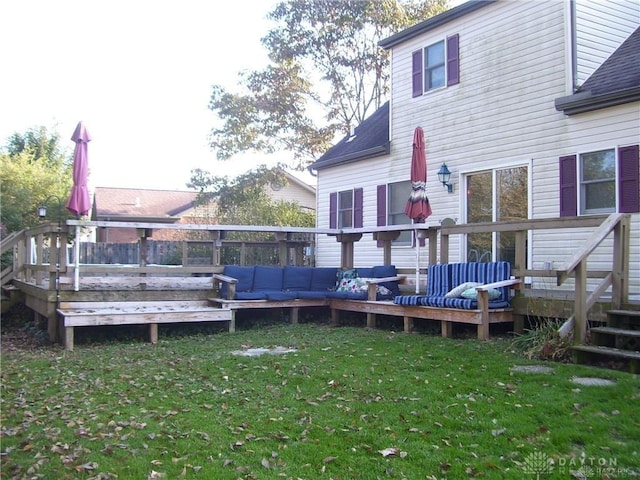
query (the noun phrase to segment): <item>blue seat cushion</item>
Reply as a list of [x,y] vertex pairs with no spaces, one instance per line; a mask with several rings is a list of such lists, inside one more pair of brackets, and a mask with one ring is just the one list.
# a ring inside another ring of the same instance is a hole
[[334,293],[336,292],[326,291],[321,290],[319,291],[312,290],[308,291],[302,291],[294,292],[297,294],[297,298],[302,299],[322,299],[327,298],[328,293]]
[[336,285],[336,280],[337,268],[331,267],[315,267],[313,270],[311,285],[311,291],[320,291],[325,292],[334,290]]
[[293,300],[297,298],[297,292],[289,291],[267,291],[266,294],[267,300],[272,301],[286,301]]
[[420,301],[423,295],[398,295],[394,297],[394,303],[401,305],[412,305],[414,306],[421,305]]
[[235,299],[238,300],[266,300],[267,298],[267,293],[266,291],[262,291],[260,292],[237,292],[236,295]]
[[[247,292],[253,290],[253,282],[255,266],[244,266],[226,265],[223,271],[223,275],[237,279],[239,281],[236,285],[236,292]],[[226,298],[228,293],[228,284],[223,281],[220,293],[223,298]]]
[[253,291],[278,291],[282,290],[283,282],[283,267],[263,266],[255,266],[254,280]]
[[285,266],[283,273],[283,291],[307,291],[311,289],[311,284],[313,272],[313,267]]

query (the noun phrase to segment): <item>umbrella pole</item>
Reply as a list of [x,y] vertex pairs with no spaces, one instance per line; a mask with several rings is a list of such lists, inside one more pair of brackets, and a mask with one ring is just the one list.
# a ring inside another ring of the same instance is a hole
[[74,272],[74,291],[79,291],[79,261],[80,255],[79,248],[80,226],[76,225],[75,231],[74,248],[74,261],[75,265]]
[[420,287],[420,244],[419,239],[417,235],[417,230],[414,230],[414,236],[416,244],[416,263],[415,286],[415,293],[419,295]]

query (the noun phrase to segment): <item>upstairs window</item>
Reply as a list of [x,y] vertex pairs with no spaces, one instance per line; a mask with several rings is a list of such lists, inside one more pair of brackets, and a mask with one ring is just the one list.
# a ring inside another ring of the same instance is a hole
[[412,53],[412,88],[414,97],[419,96],[428,91],[459,83],[459,35],[455,34],[444,39]]
[[429,46],[424,49],[424,91],[427,91],[445,86],[445,45],[444,40]]

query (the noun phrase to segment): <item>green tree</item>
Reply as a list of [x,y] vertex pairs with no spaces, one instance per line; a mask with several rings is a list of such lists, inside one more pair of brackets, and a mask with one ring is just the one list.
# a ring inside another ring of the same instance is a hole
[[389,93],[389,53],[379,48],[378,41],[404,28],[446,10],[447,0],[286,0],[279,3],[268,16],[277,24],[262,40],[272,63],[263,70],[240,75],[239,84],[244,87],[244,93],[229,92],[219,85],[214,85],[209,107],[222,121],[221,127],[211,130],[210,144],[221,161],[246,150],[267,153],[279,151],[291,152],[299,169],[303,167],[329,148],[338,132],[346,133],[383,104]]
[[199,190],[198,203],[202,204],[214,201],[216,204],[219,223],[233,225],[261,225],[315,227],[315,217],[314,213],[302,208],[296,202],[273,201],[267,193],[267,186],[278,183],[287,183],[282,170],[283,166],[269,167],[262,165],[253,170],[249,171],[234,178],[215,176],[201,169],[192,170],[192,176],[188,187]]
[[36,129],[32,129],[24,134],[13,133],[0,155],[0,192],[1,220],[3,231],[11,232],[35,226],[43,221],[37,215],[37,209],[40,204],[47,203],[50,219],[56,219],[58,205],[62,203],[60,212],[63,220],[70,216],[63,206],[72,186],[71,156],[65,153],[60,144],[58,135],[48,133],[45,127]]

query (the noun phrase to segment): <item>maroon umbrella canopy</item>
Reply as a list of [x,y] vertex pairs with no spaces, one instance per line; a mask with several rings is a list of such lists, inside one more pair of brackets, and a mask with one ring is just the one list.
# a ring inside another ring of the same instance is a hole
[[67,202],[66,207],[71,213],[79,217],[88,213],[91,207],[90,197],[87,184],[88,182],[88,142],[92,139],[82,122],[79,122],[71,139],[76,143],[74,152],[73,171],[73,185],[70,196]]
[[432,212],[426,192],[426,185],[427,175],[426,160],[424,144],[424,133],[422,127],[417,127],[414,132],[412,162],[411,163],[411,180],[412,190],[405,207],[404,213],[416,223],[423,223],[426,218],[430,216]]

